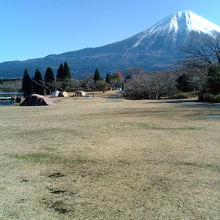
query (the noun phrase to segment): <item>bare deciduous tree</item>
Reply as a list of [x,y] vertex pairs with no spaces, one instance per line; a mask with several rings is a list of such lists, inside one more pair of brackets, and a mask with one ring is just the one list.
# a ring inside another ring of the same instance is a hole
[[198,44],[195,44],[191,45],[187,48],[182,49],[187,55],[185,62],[186,65],[193,66],[209,65],[216,64],[220,64],[220,34],[219,34],[214,37],[209,36],[203,37],[200,40]]
[[202,67],[197,67],[192,69],[191,72],[191,79],[190,79],[192,86],[195,90],[197,90],[201,92],[204,92],[206,89],[207,82],[208,76],[208,72],[207,68],[200,66]]
[[126,87],[128,88],[128,91],[131,91],[135,97],[139,98],[158,99],[162,96],[173,95],[176,91],[176,87],[175,87],[177,76],[173,71],[157,71],[153,72],[148,72],[144,74],[142,73],[134,75],[127,83]]

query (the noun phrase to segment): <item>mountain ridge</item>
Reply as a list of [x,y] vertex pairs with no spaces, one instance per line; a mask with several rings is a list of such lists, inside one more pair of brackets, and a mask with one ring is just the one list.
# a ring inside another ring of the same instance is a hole
[[66,61],[70,64],[74,78],[83,78],[93,74],[95,68],[99,68],[101,72],[112,72],[118,70],[123,70],[130,67],[137,67],[149,70],[175,69],[181,62],[179,58],[184,54],[179,49],[189,46],[190,42],[196,44],[198,39],[205,37],[215,37],[215,35],[220,34],[220,27],[210,22],[204,18],[189,11],[181,11],[168,16],[147,29],[129,38],[113,43],[98,47],[85,48],[80,50],[67,52],[60,54],[52,54],[42,58],[30,59],[23,61],[11,61],[0,63],[0,77],[6,77],[11,78],[19,75],[21,77],[25,68],[28,68],[32,74],[36,68],[40,68],[44,72],[47,66],[51,66],[55,72],[60,63]]

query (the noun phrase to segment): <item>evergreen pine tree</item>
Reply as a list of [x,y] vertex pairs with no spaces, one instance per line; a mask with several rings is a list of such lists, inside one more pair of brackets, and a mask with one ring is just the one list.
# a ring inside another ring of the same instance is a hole
[[69,66],[67,62],[65,62],[63,68],[63,79],[66,80],[71,79],[70,67]]
[[42,78],[42,77],[41,73],[39,69],[36,69],[35,74],[33,80],[40,81],[44,80]]
[[52,82],[56,81],[55,80],[53,72],[51,68],[52,67],[48,67],[46,70],[45,75],[45,83]]
[[33,93],[40,94],[40,95],[44,95],[44,84],[41,73],[39,69],[36,69],[35,74],[33,80]]
[[32,92],[32,88],[31,90],[32,85],[32,81],[27,69],[26,70],[25,68],[24,73],[22,80],[22,90],[24,94],[24,96],[27,96],[31,94]]
[[46,93],[49,94],[54,90],[56,89],[56,85],[54,75],[52,70],[51,67],[49,67],[46,69],[45,76],[45,81]]
[[218,65],[212,65],[209,67],[208,74],[208,82],[207,80],[208,87],[210,91],[212,94],[216,94],[220,93],[220,66]]
[[107,74],[106,76],[106,80],[105,81],[110,84],[112,79],[112,78],[111,74]]
[[100,80],[101,80],[100,74],[98,70],[99,69],[96,69],[94,75],[94,82],[96,82]]
[[56,79],[58,81],[62,81],[64,77],[63,78],[64,74],[64,68],[63,64],[60,64],[59,69],[58,67]]
[[193,88],[191,84],[191,78],[189,74],[183,74],[179,76],[176,81],[177,83],[176,87],[181,91],[186,92],[193,91]]

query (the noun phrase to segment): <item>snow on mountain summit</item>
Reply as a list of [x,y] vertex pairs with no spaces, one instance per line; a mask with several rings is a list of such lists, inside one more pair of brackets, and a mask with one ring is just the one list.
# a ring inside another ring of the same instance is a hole
[[144,39],[148,37],[156,34],[179,33],[184,33],[193,31],[210,35],[212,35],[217,32],[220,32],[220,27],[214,24],[202,17],[190,11],[180,11],[167,17],[163,19],[145,31],[138,34],[138,39],[136,43],[132,46],[134,47],[138,46],[141,42]]
[[220,27],[214,24],[202,17],[190,11],[186,11],[182,12],[179,12],[175,15],[172,17],[175,18],[175,22],[179,24],[179,28],[185,28],[181,26],[187,25],[186,26],[189,31],[194,31],[201,32],[209,34],[213,32],[213,31],[220,32]]

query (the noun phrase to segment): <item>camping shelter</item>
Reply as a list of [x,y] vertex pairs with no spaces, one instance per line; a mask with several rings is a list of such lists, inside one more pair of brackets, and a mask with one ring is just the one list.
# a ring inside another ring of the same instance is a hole
[[19,105],[24,106],[39,106],[52,105],[53,103],[50,99],[44,96],[36,94],[33,94],[28,96],[24,99],[24,101]]
[[85,91],[76,91],[75,94],[75,96],[84,97],[87,95]]
[[60,93],[61,92],[57,90],[53,92],[52,92],[50,96],[53,97],[58,97]]
[[67,92],[65,91],[59,93],[59,97],[68,97],[69,96]]

